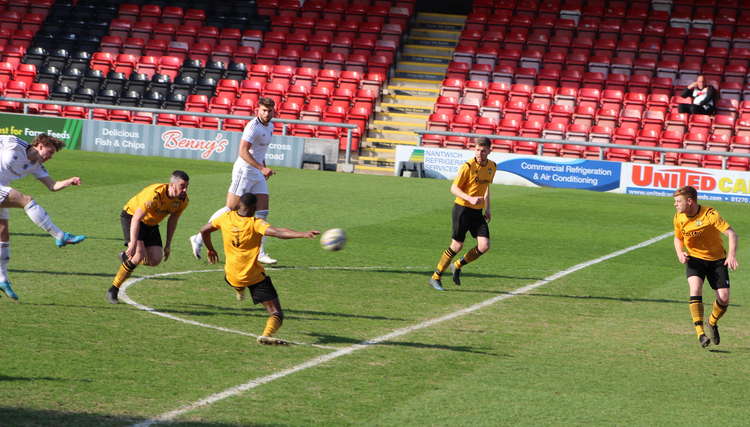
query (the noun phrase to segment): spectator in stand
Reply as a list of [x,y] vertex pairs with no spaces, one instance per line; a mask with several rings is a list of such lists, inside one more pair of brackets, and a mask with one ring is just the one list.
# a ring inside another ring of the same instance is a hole
[[715,103],[716,99],[716,91],[714,87],[705,83],[705,77],[702,75],[698,75],[696,81],[687,86],[687,87],[680,96],[693,99],[691,104],[679,104],[679,112],[682,113],[696,114],[713,115],[716,111]]

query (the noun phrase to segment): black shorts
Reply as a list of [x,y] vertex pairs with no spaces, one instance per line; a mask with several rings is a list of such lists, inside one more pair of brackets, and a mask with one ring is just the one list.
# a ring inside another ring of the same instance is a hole
[[[148,225],[141,222],[138,239],[143,241],[145,246],[148,247],[156,246],[161,247],[163,246],[161,237],[158,225]],[[132,215],[128,214],[126,211],[122,211],[120,217],[124,237],[125,245],[126,247],[129,243],[130,239],[130,228],[132,219]]]
[[724,265],[725,259],[709,261],[689,256],[686,265],[686,277],[696,276],[702,279],[707,279],[712,289],[726,288],[730,288],[730,282],[728,269],[726,265]]
[[[278,295],[269,276],[265,276],[263,280],[255,284],[247,286],[249,289],[254,304],[258,304],[264,302],[278,299]],[[241,289],[245,286],[235,286],[230,283],[225,276],[225,282],[230,286],[237,289]]]
[[480,236],[489,238],[490,236],[488,224],[481,209],[476,209],[454,204],[452,215],[452,239],[459,242],[464,242],[467,231],[471,233],[472,237],[476,238]]

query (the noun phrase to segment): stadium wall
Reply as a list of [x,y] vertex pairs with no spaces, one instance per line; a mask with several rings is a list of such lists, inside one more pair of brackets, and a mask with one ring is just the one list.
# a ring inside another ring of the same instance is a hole
[[[489,157],[499,166],[493,183],[499,184],[578,189],[595,191],[671,197],[674,189],[684,185],[692,185],[698,189],[702,199],[746,203],[750,203],[750,172],[636,163],[521,155],[492,152]],[[474,151],[425,147],[396,146],[396,174],[400,162],[422,162],[425,176],[433,178],[452,180],[457,175],[459,166],[474,156]]]

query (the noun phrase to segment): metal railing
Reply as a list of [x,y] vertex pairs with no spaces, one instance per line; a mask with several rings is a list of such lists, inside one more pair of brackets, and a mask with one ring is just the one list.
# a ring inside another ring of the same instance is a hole
[[[0,101],[18,102],[23,104],[23,113],[28,114],[28,104],[41,104],[67,106],[75,106],[89,109],[87,115],[89,119],[93,119],[93,109],[122,110],[141,112],[146,112],[154,114],[152,124],[157,125],[157,118],[159,114],[191,115],[202,117],[214,117],[219,119],[218,125],[220,130],[224,130],[223,125],[223,119],[231,118],[233,119],[248,120],[252,119],[256,116],[240,116],[236,115],[186,111],[182,110],[172,110],[115,105],[72,102],[66,101],[0,97]],[[347,141],[345,155],[345,163],[351,166],[352,132],[353,129],[357,129],[356,125],[346,123],[314,121],[274,118],[273,122],[282,124],[282,135],[286,136],[287,132],[287,125],[292,124],[301,124],[317,126],[326,126],[347,129]],[[45,116],[44,114],[34,114]]]
[[[665,154],[669,152],[706,155],[717,155],[722,156],[722,168],[726,170],[726,165],[727,157],[739,157],[750,158],[750,153],[740,153],[721,151],[697,150],[667,148],[651,146],[631,145],[604,143],[562,139],[548,139],[527,137],[499,135],[468,133],[453,132],[430,130],[414,130],[419,136],[419,144],[422,145],[424,135],[456,136],[463,137],[486,137],[490,139],[497,139],[519,141],[535,142],[539,144],[536,154],[542,156],[544,144],[554,144],[586,146],[605,148],[618,148],[634,150],[651,151],[660,153],[660,164],[664,164]],[[599,150],[599,159],[604,160],[604,150]]]

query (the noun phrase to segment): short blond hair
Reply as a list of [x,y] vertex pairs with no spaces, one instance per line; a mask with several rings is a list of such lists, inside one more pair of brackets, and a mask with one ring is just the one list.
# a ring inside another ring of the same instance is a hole
[[697,191],[694,187],[690,186],[683,186],[676,189],[673,194],[673,197],[682,196],[697,201],[698,195]]

